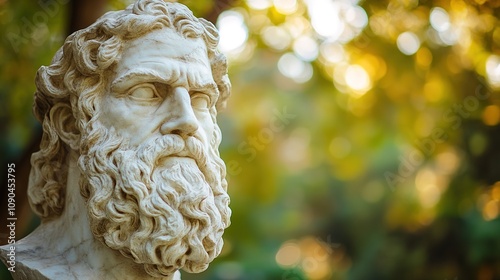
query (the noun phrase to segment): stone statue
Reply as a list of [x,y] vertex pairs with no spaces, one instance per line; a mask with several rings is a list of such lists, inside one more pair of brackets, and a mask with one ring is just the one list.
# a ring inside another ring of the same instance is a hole
[[[156,0],[140,0],[123,11],[108,12],[89,27],[71,34],[55,55],[50,66],[40,68],[37,74],[34,113],[43,126],[41,149],[32,156],[28,195],[31,207],[43,219],[41,224],[33,233],[15,243],[15,279],[180,279],[179,270],[195,273],[204,271],[220,252],[223,245],[222,234],[230,223],[225,165],[219,156],[218,147],[221,141],[221,132],[216,122],[217,111],[223,108],[230,93],[230,85],[225,57],[217,51],[218,33],[214,26],[206,20],[195,17],[184,5]],[[10,244],[1,248],[2,260],[7,263]]]

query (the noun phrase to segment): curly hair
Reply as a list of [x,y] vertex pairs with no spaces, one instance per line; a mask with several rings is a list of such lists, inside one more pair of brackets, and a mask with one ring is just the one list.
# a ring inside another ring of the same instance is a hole
[[[87,28],[71,34],[56,53],[49,66],[42,66],[38,71],[35,81],[37,89],[33,109],[35,117],[42,123],[43,133],[39,151],[33,154],[31,160],[32,167],[28,191],[30,204],[35,213],[44,219],[48,219],[59,216],[64,208],[65,189],[67,181],[67,156],[71,149],[85,153],[81,148],[83,142],[93,142],[92,135],[84,137],[80,132],[90,130],[96,121],[100,107],[99,100],[106,91],[107,78],[120,58],[123,44],[126,40],[137,38],[154,29],[172,28],[186,38],[202,38],[207,47],[207,55],[211,65],[214,80],[218,86],[219,96],[215,106],[209,109],[215,124],[217,111],[225,107],[226,101],[230,94],[231,87],[227,73],[227,65],[225,56],[217,51],[219,36],[213,24],[201,18],[196,18],[188,8],[181,4],[165,2],[161,0],[140,0],[121,11],[108,12]],[[221,144],[220,129],[215,125],[213,145]],[[62,133],[71,136],[69,140],[63,141]]]

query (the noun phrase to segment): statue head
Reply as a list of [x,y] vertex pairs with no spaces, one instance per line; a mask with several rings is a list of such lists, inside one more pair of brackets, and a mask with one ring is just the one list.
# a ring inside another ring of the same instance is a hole
[[[230,93],[230,85],[225,57],[217,51],[218,34],[214,26],[206,20],[195,17],[184,5],[156,0],[139,0],[125,10],[107,13],[90,26],[69,36],[53,58],[50,66],[40,68],[37,74],[34,113],[43,126],[41,150],[32,156],[32,168],[28,193],[32,209],[44,220],[57,219],[65,209],[65,195],[68,188],[79,188],[86,203],[92,234],[105,245],[142,264],[149,275],[160,277],[167,276],[180,269],[190,272],[202,272],[221,251],[223,230],[229,226],[230,211],[224,163],[219,156],[218,147],[221,141],[221,133],[216,121],[217,111],[223,108]],[[76,154],[80,173],[79,186],[71,186],[67,184],[69,154]]]

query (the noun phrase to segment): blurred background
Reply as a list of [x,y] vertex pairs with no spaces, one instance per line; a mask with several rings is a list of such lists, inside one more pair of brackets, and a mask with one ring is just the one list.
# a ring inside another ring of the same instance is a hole
[[[233,223],[225,235],[225,246],[221,255],[206,272],[198,275],[183,274],[183,279],[257,280],[398,279],[500,279],[500,1],[472,0],[364,0],[184,0],[197,16],[211,20],[221,30],[220,50],[228,56],[233,90],[227,109],[218,115],[224,138],[219,151],[227,164]],[[16,163],[16,190],[17,240],[29,233],[40,222],[32,214],[25,197],[31,152],[37,151],[42,130],[31,114],[35,72],[42,65],[47,65],[68,34],[87,26],[106,11],[123,8],[131,1],[121,0],[22,0],[12,1],[0,0],[0,24],[2,35],[0,46],[0,113],[2,182],[6,182],[7,163]],[[7,215],[6,190],[4,186],[0,215],[3,225]],[[1,245],[6,243],[7,228],[0,228]],[[10,279],[4,267],[1,279]]]

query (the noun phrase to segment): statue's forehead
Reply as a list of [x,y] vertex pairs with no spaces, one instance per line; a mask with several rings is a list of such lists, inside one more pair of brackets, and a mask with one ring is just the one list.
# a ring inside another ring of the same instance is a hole
[[199,89],[215,85],[211,70],[211,66],[208,58],[206,46],[202,39],[187,39],[169,29],[163,29],[154,31],[144,36],[129,41],[123,45],[123,51],[121,56],[116,65],[115,72],[110,84],[110,89],[118,91],[123,91],[136,84],[141,82],[152,81],[186,86]]
[[124,68],[128,69],[142,65],[145,62],[151,62],[169,59],[173,61],[181,61],[186,63],[195,62],[200,62],[208,66],[209,65],[206,46],[201,38],[192,39],[183,37],[176,32],[168,28],[155,30],[143,36],[127,41],[123,46],[123,51],[122,56],[118,64],[118,68]]

